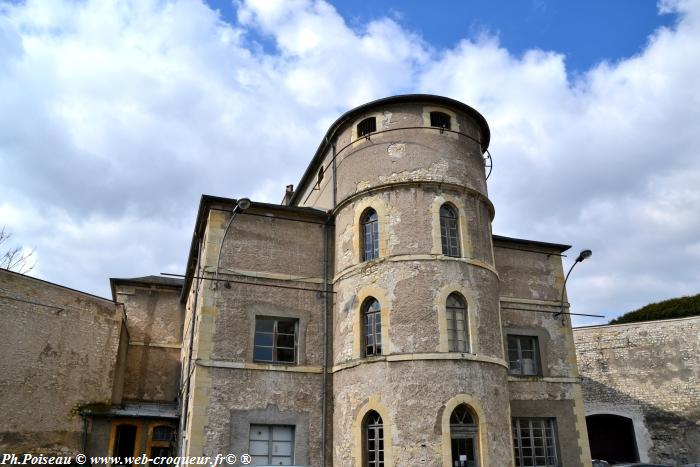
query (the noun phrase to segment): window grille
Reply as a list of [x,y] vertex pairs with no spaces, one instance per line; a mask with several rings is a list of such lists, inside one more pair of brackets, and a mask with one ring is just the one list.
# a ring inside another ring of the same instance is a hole
[[372,209],[367,209],[361,218],[362,240],[362,260],[365,261],[379,257],[379,244],[378,217],[376,212]]
[[448,349],[452,352],[469,352],[468,327],[468,319],[466,306],[464,301],[457,293],[453,293],[448,296],[446,303],[446,311],[448,342]]
[[548,418],[513,418],[512,425],[514,452],[515,463],[516,467],[559,467],[555,423],[554,419]]
[[357,126],[357,133],[358,137],[367,136],[371,133],[376,132],[376,117],[370,117],[361,121]]
[[383,422],[381,417],[376,411],[371,411],[365,416],[364,427],[364,463],[365,467],[384,467],[384,439]]
[[366,356],[380,355],[382,350],[381,321],[381,307],[378,301],[374,298],[370,297],[363,302],[362,311],[364,343],[365,343],[364,350]]
[[460,257],[459,233],[458,226],[458,217],[456,209],[448,204],[443,204],[440,209],[440,222],[442,249],[443,255],[455,257]]
[[431,127],[436,127],[444,129],[451,129],[451,118],[449,115],[442,112],[430,112]]

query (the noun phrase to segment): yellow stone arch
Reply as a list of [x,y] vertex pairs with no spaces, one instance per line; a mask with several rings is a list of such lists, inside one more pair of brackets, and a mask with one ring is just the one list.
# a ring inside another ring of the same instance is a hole
[[388,247],[389,229],[389,219],[387,207],[383,199],[378,196],[372,196],[363,199],[357,202],[354,207],[353,233],[354,264],[362,263],[361,246],[362,233],[360,220],[363,213],[369,208],[374,209],[377,214],[378,222],[379,244],[379,259],[389,255]]
[[479,403],[473,396],[465,394],[459,394],[446,402],[442,415],[441,425],[442,431],[442,463],[443,467],[451,467],[451,458],[452,454],[451,447],[450,417],[455,408],[461,404],[466,404],[476,416],[478,429],[478,451],[479,467],[487,467],[491,465],[489,461],[487,445],[488,439],[487,434],[489,429],[483,409]]
[[369,398],[369,401],[360,408],[356,414],[352,427],[353,444],[351,449],[351,453],[354,460],[352,464],[356,467],[362,467],[363,445],[363,421],[367,413],[372,410],[376,411],[382,418],[384,434],[384,467],[393,467],[392,432],[392,424],[389,415],[389,411],[385,405],[380,402],[378,395],[374,395]]
[[361,289],[357,295],[357,299],[353,311],[354,315],[353,320],[353,358],[358,359],[362,357],[362,306],[367,298],[372,297],[379,301],[381,308],[381,321],[382,354],[386,355],[390,353],[391,344],[389,338],[390,316],[391,303],[388,299],[384,290],[376,286],[372,286]]
[[475,354],[479,354],[478,323],[478,308],[474,293],[465,287],[463,283],[454,282],[446,285],[441,288],[436,296],[434,305],[437,312],[440,338],[437,351],[442,352],[448,352],[447,318],[446,313],[446,302],[449,295],[455,292],[462,296],[467,306],[467,326],[469,342],[469,353]]
[[452,195],[443,193],[435,197],[431,206],[432,220],[432,239],[433,241],[431,253],[437,255],[442,255],[442,250],[440,218],[440,209],[444,203],[453,205],[458,210],[458,218],[460,253],[462,258],[469,258],[473,257],[466,215],[466,207],[463,199]]

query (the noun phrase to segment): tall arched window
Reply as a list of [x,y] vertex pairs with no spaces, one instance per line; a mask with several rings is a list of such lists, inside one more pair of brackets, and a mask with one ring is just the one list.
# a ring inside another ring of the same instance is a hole
[[364,356],[380,355],[382,348],[381,325],[381,308],[379,303],[374,297],[369,297],[364,302],[361,309],[362,313],[361,317],[363,326],[364,348]]
[[362,260],[365,261],[379,257],[379,244],[378,217],[376,211],[370,208],[361,215],[362,251]]
[[459,235],[457,210],[451,205],[446,203],[441,206],[440,211],[440,223],[442,247],[442,251],[443,255],[455,257],[460,257]]
[[384,437],[383,422],[381,416],[377,412],[372,410],[367,413],[363,422],[363,465],[366,467],[384,467]]
[[450,417],[450,430],[452,461],[452,465],[456,467],[478,467],[478,426],[475,417],[467,405],[461,404],[455,408]]
[[469,352],[468,319],[467,310],[464,299],[457,293],[453,293],[448,296],[446,303],[446,315],[448,339],[448,350],[452,352]]

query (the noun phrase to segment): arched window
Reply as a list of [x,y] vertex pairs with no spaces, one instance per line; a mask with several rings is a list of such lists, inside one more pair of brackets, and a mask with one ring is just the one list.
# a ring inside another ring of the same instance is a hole
[[430,112],[431,126],[446,129],[451,129],[451,119],[449,115],[442,112]]
[[378,217],[376,211],[370,208],[365,211],[361,216],[362,252],[362,260],[365,261],[379,257],[379,244]]
[[357,134],[358,138],[364,136],[366,136],[373,132],[376,132],[376,117],[370,117],[361,121],[357,126]]
[[468,319],[467,310],[464,299],[458,293],[453,293],[448,296],[446,303],[446,315],[448,339],[448,350],[452,352],[469,352]]
[[450,417],[450,430],[452,461],[452,465],[456,467],[478,467],[478,426],[475,418],[468,406],[464,404],[460,404],[455,408]]
[[366,467],[384,467],[384,437],[383,422],[381,416],[377,412],[372,410],[367,413],[363,422],[363,465]]
[[440,209],[440,223],[442,247],[442,251],[443,255],[455,257],[460,257],[459,235],[457,210],[451,204],[443,204]]
[[381,308],[379,303],[374,297],[369,297],[364,302],[361,309],[362,313],[362,322],[364,341],[364,356],[380,355],[382,349],[381,326]]

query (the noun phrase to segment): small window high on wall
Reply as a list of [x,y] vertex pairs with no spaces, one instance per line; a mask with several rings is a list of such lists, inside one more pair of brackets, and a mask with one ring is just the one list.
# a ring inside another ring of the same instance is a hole
[[357,126],[357,136],[360,137],[369,135],[371,133],[376,132],[376,117],[370,117],[361,121]]
[[446,113],[434,111],[436,112],[430,112],[431,126],[446,129],[451,129],[451,117]]

